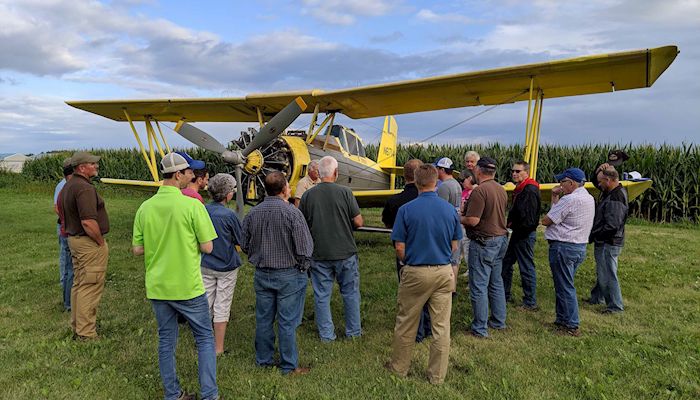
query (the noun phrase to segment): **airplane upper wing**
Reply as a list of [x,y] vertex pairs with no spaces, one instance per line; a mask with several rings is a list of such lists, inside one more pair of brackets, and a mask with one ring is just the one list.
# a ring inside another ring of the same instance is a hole
[[[678,53],[678,47],[671,45],[657,48],[597,55],[481,71],[456,74],[330,91],[313,90],[279,93],[253,94],[238,98],[221,98],[91,101],[68,101],[71,106],[118,121],[126,121],[125,109],[131,118],[140,121],[148,117],[163,121],[177,121],[183,118],[191,122],[258,122],[258,109],[267,121],[299,95],[309,105],[319,105],[320,112],[339,112],[351,118],[362,118],[481,105],[489,105],[528,100],[531,78],[535,89],[543,90],[544,98],[554,98],[650,87],[674,60]],[[313,112],[314,107],[308,107],[306,113]]]

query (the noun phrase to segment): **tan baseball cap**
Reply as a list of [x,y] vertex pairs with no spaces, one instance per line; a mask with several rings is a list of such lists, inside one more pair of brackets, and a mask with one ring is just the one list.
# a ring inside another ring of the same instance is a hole
[[70,158],[71,162],[71,165],[75,167],[81,164],[92,163],[99,162],[100,158],[99,156],[96,156],[88,152],[77,152]]
[[64,169],[68,168],[72,166],[72,158],[70,157],[68,157],[63,160],[62,166]]

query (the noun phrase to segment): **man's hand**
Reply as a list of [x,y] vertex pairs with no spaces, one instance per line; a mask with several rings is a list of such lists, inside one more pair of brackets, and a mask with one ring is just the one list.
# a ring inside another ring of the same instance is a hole
[[544,226],[549,226],[553,224],[553,221],[546,215],[542,218],[541,223]]
[[96,220],[92,219],[84,219],[86,220],[81,220],[81,224],[87,235],[100,246],[104,246],[105,242],[100,230],[99,226]]
[[144,247],[142,246],[136,246],[132,247],[132,253],[136,256],[140,256],[144,254]]
[[397,242],[399,241],[395,242],[396,257],[402,262],[404,261],[405,257],[405,243],[403,242]]

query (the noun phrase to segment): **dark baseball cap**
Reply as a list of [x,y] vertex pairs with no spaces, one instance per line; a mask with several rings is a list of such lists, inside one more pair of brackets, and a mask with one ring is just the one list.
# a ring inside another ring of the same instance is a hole
[[484,158],[480,158],[476,165],[480,168],[496,170],[497,168],[497,162],[493,158],[487,157],[482,157]]

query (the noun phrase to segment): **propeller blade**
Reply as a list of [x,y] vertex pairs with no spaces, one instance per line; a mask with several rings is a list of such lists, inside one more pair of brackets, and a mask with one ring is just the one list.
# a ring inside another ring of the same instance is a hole
[[183,121],[179,121],[174,130],[186,139],[194,144],[207,150],[221,154],[228,150],[223,145],[214,138],[205,132]]
[[308,107],[301,97],[297,97],[296,99],[286,106],[269,121],[255,136],[249,145],[248,144],[242,152],[243,157],[247,156],[256,149],[260,148],[273,140],[283,133],[286,128]]
[[243,218],[244,204],[243,194],[242,173],[242,165],[238,164],[240,165],[236,165],[235,172],[235,177],[237,185],[236,186],[236,212],[241,220]]

